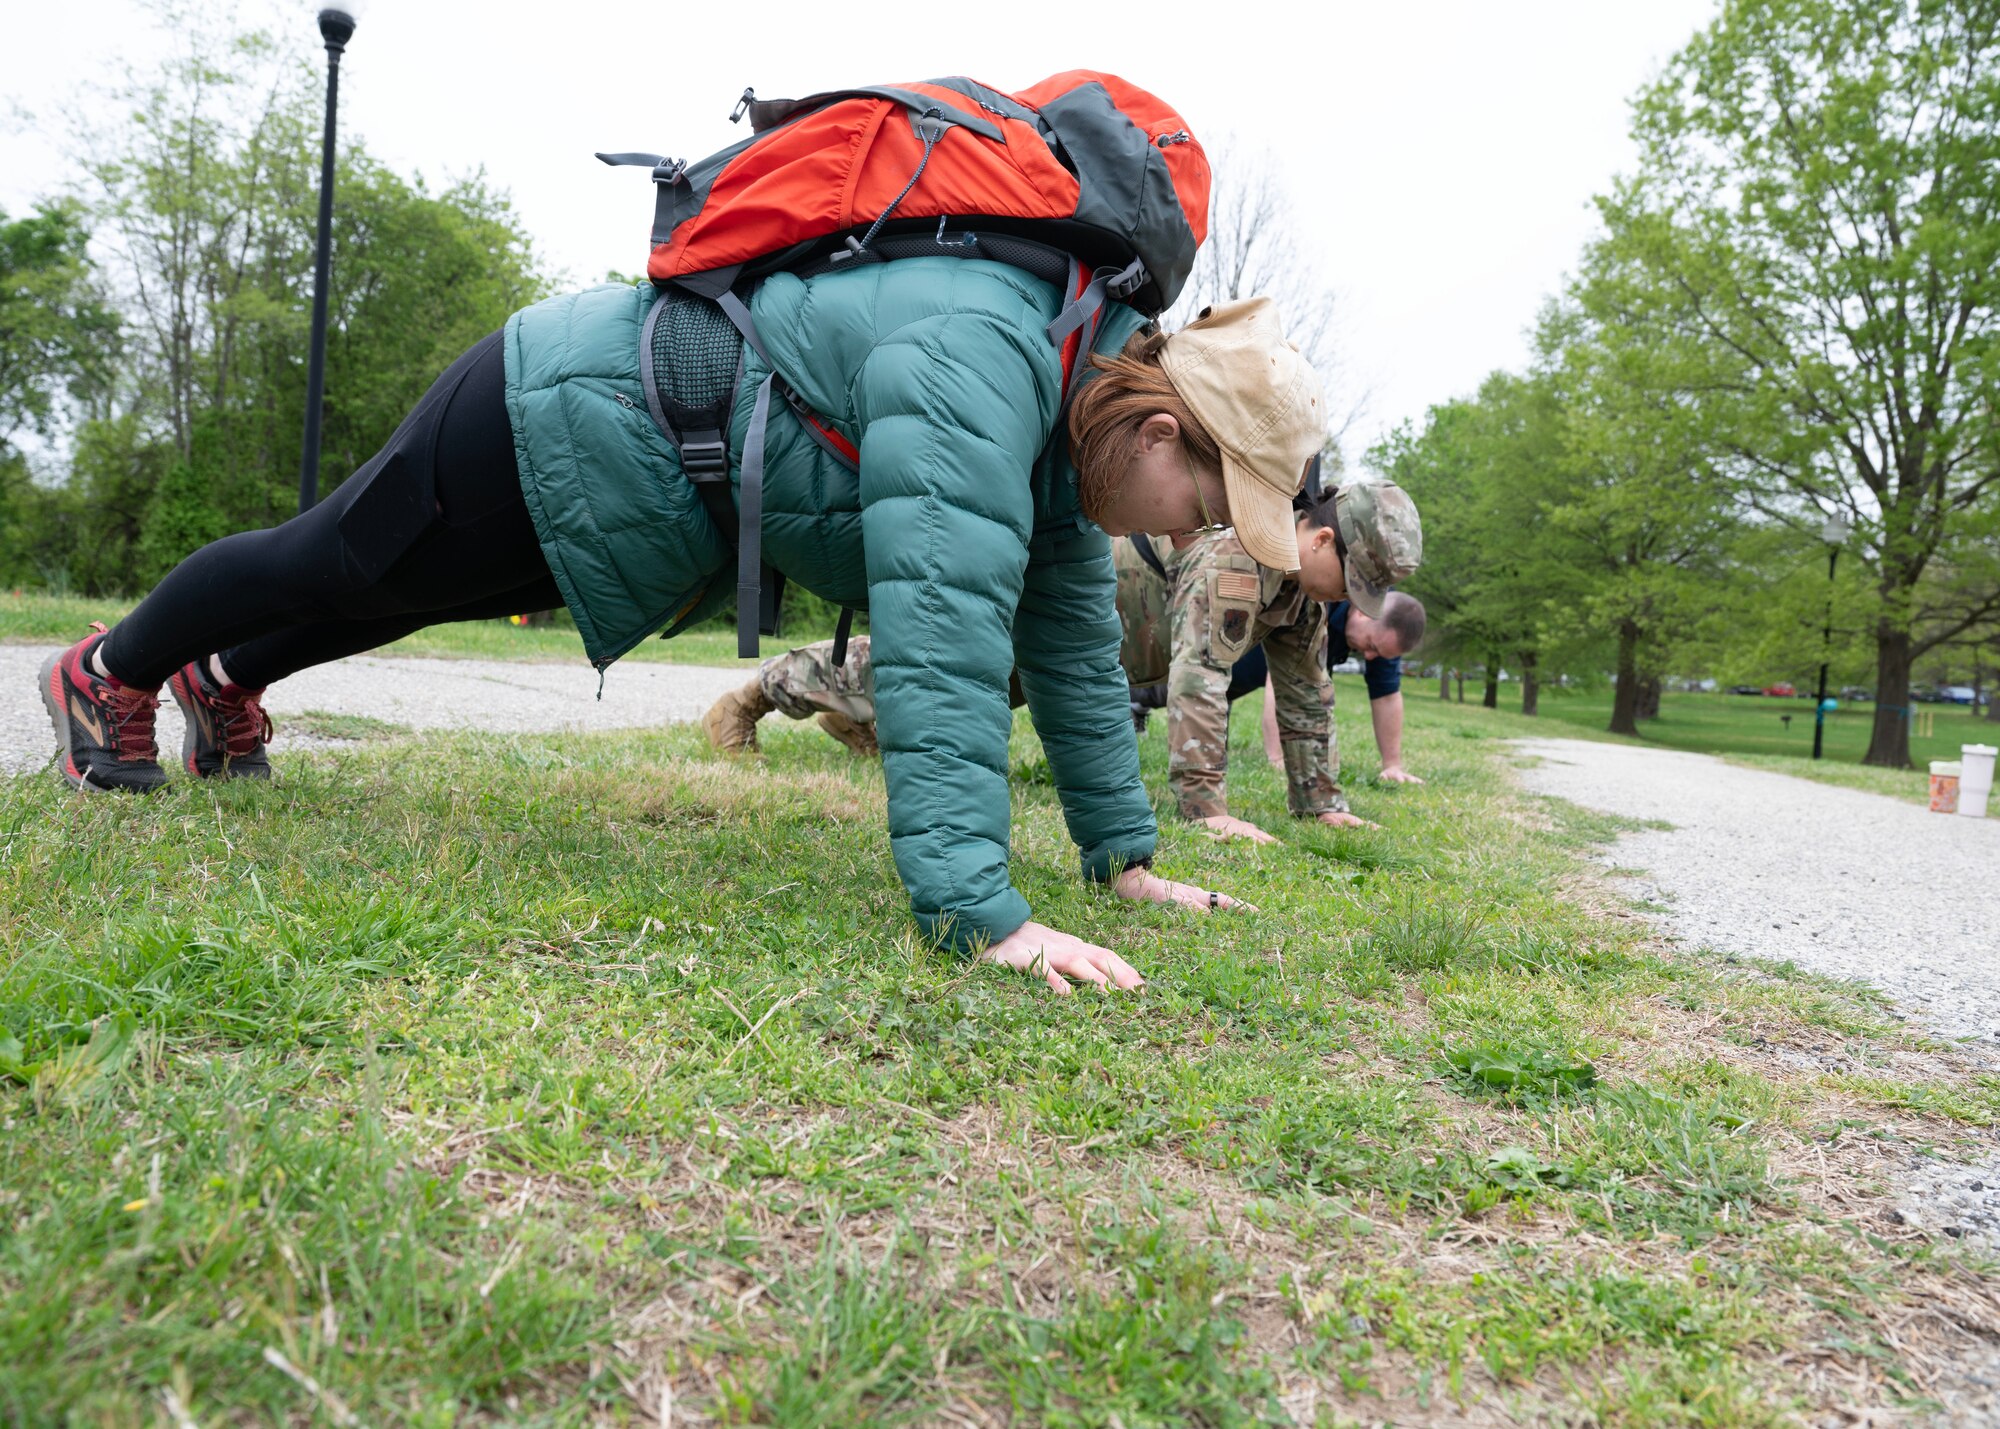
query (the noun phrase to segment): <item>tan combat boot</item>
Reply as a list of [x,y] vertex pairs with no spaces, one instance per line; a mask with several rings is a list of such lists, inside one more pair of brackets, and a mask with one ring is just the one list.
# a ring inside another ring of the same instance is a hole
[[711,744],[721,752],[732,754],[757,751],[756,726],[759,719],[776,708],[765,695],[759,679],[753,679],[743,686],[722,696],[703,717],[702,726]]
[[821,728],[857,756],[868,758],[879,757],[879,746],[874,725],[856,722],[841,714],[829,711],[819,714],[816,719]]

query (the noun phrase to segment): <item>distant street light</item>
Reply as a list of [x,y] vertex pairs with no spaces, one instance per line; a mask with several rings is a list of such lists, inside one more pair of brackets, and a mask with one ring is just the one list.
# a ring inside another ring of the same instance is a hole
[[1815,714],[1815,729],[1812,758],[1818,761],[1822,756],[1824,726],[1826,710],[1828,673],[1830,658],[1831,623],[1834,590],[1834,576],[1838,555],[1852,528],[1844,516],[1836,512],[1826,517],[1821,530],[1821,538],[1829,548],[1828,584],[1823,632],[1822,662],[1820,666]]
[[330,259],[330,236],[334,179],[336,120],[339,70],[341,56],[356,27],[358,6],[350,4],[319,10],[317,19],[328,56],[328,79],[317,234],[315,280],[299,508],[302,513],[316,504],[318,493]]

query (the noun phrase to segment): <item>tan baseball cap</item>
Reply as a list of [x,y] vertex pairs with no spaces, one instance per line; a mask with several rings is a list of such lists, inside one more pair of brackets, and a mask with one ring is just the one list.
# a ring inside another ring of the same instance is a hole
[[1302,486],[1306,465],[1324,444],[1326,415],[1320,381],[1309,364],[1285,338],[1275,302],[1266,296],[1205,307],[1197,319],[1169,337],[1162,355],[1163,369],[1184,403],[1220,445],[1230,521],[1247,552],[1262,565],[1282,572],[1299,569],[1292,499]]
[[1348,600],[1365,614],[1379,617],[1386,591],[1416,571],[1422,559],[1422,531],[1417,507],[1405,491],[1395,482],[1364,480],[1341,485],[1336,492],[1336,522],[1345,551],[1344,570]]

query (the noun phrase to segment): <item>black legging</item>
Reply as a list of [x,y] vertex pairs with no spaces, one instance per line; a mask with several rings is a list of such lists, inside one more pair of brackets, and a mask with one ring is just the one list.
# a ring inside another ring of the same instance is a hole
[[492,334],[473,347],[436,382],[383,449],[323,503],[277,527],[235,534],[209,544],[182,561],[112,632],[101,648],[106,669],[127,683],[154,690],[185,664],[218,652],[232,682],[256,689],[308,667],[380,646],[428,625],[556,608],[563,602],[541,552],[521,490],[504,396],[501,334]]

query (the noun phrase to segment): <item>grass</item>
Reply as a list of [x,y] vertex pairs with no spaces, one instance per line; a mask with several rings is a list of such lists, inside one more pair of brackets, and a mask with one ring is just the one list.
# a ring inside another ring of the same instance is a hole
[[[566,613],[559,613],[555,625],[520,628],[498,620],[432,626],[383,648],[382,653],[403,656],[583,663],[586,659],[580,639]],[[47,643],[66,642],[79,638],[93,621],[114,622],[132,607],[130,601],[0,591],[0,641]],[[670,640],[646,640],[623,658],[647,662],[728,666],[737,663],[735,631],[715,621]],[[765,637],[759,642],[763,656],[778,655],[806,640],[831,637],[831,632],[794,632],[784,639]]]
[[[1025,979],[918,947],[888,855],[880,773],[804,725],[767,727],[763,762],[722,763],[686,728],[611,737],[412,737],[287,758],[276,786],[177,786],[151,801],[72,798],[47,777],[0,782],[0,1418],[25,1424],[364,1422],[370,1425],[941,1422],[1121,1425],[1401,1422],[1747,1425],[1921,1404],[1964,1331],[2000,1335],[2000,1281],[1886,1216],[1885,1159],[1959,1146],[1996,1115],[1992,1079],[1886,1021],[1876,1001],[1836,982],[1661,953],[1578,858],[1617,825],[1513,791],[1499,725],[1485,711],[1413,701],[1408,751],[1423,788],[1376,787],[1361,699],[1339,707],[1352,798],[1380,832],[1289,824],[1247,710],[1235,720],[1234,807],[1287,835],[1282,849],[1218,845],[1167,822],[1160,869],[1250,894],[1264,912],[1220,919],[1121,904],[1079,884],[1053,789],[1029,776],[1015,781],[1015,876],[1045,921],[1118,948],[1151,979],[1140,995],[1051,998]],[[1829,1078],[1783,1054],[1831,1046],[1882,1075]],[[1141,747],[1151,786],[1164,793],[1163,721]],[[1025,719],[1011,755],[1024,777],[1043,766]]]
[[307,710],[286,717],[285,733],[318,739],[354,741],[391,739],[411,733],[408,726],[372,717],[317,710]]
[[[1873,721],[1873,705],[1846,705],[1828,714],[1822,760],[1812,761],[1813,717],[1810,700],[1715,694],[1663,694],[1660,719],[1641,721],[1639,740],[1607,734],[1612,698],[1611,690],[1583,692],[1544,688],[1537,718],[1519,715],[1519,685],[1502,685],[1501,709],[1483,712],[1495,726],[1539,737],[1589,738],[1721,755],[1733,762],[1915,802],[1928,803],[1928,761],[1958,758],[1961,744],[2000,742],[2000,728],[1965,706],[1931,705],[1918,707],[1931,718],[1933,734],[1910,739],[1913,770],[1890,770],[1861,765]],[[1437,704],[1435,682],[1411,680],[1405,686],[1406,705]]]

